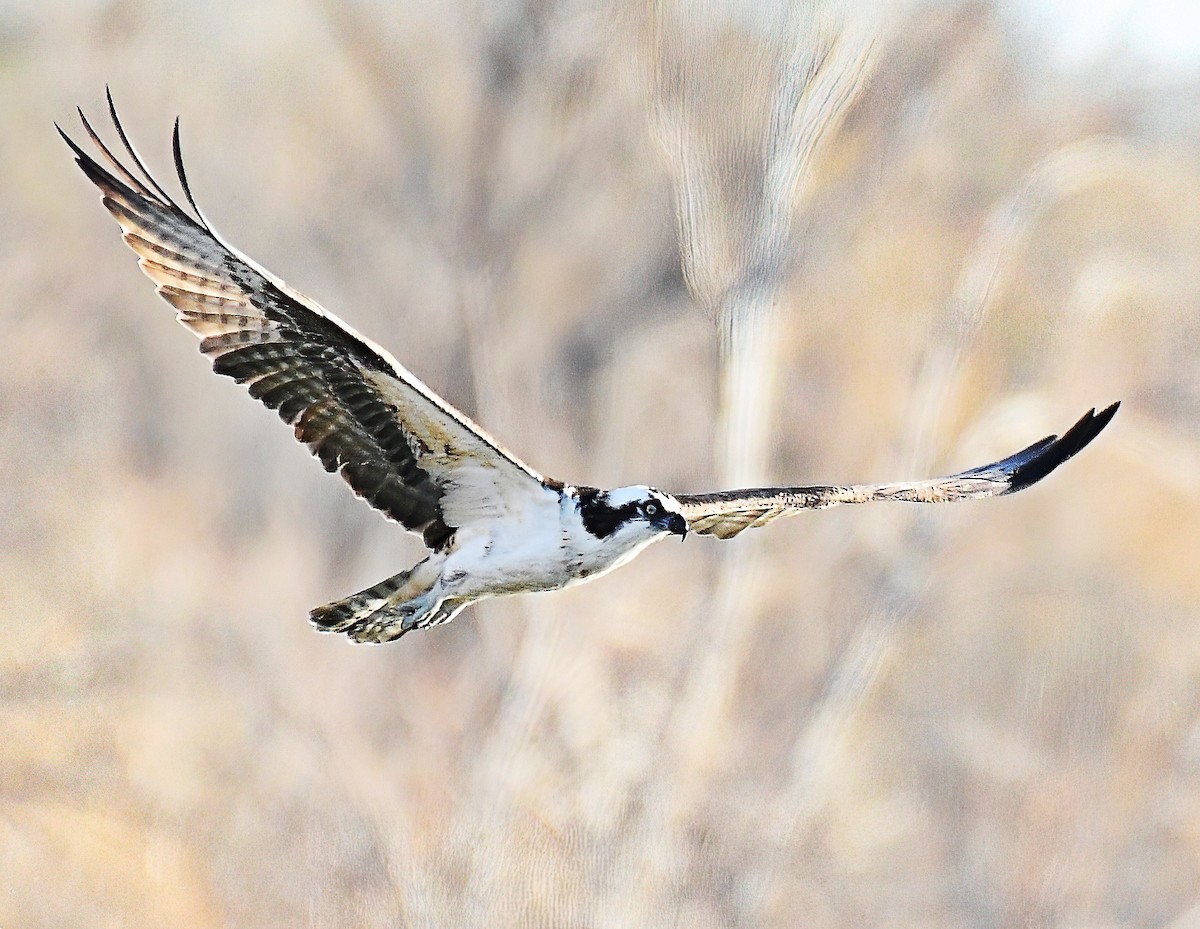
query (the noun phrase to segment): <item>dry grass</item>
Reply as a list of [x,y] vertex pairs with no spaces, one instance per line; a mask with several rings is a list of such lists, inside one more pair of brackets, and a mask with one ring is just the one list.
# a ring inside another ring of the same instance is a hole
[[[1054,74],[983,5],[921,11],[876,49],[873,79],[810,168],[777,306],[768,474],[798,480],[891,478],[979,463],[1065,425],[1088,405],[1126,400],[1111,430],[1058,475],[1018,498],[927,510],[888,506],[816,514],[764,533],[752,562],[762,593],[722,638],[718,542],[659,546],[614,577],[571,591],[486,605],[445,628],[373,650],[312,634],[306,609],[402,568],[418,548],[317,469],[271,416],[214,377],[149,287],[50,127],[111,82],[143,154],[165,168],[169,119],[180,112],[194,187],[209,216],[243,249],[374,336],[543,471],[579,482],[708,489],[719,474],[719,318],[688,296],[647,54],[654,24],[636,3],[443,10],[416,3],[201,9],[128,0],[83,7],[63,1],[0,7],[0,313],[6,350],[0,377],[0,557],[0,926],[1007,926],[1196,925],[1200,862],[1200,150],[1196,79]],[[709,75],[734,73],[761,52],[761,37],[744,22],[705,47]]]

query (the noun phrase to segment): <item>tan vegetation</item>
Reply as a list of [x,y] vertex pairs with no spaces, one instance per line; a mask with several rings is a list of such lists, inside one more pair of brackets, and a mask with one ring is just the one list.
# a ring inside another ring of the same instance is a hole
[[[420,547],[321,472],[281,425],[208,367],[145,280],[49,123],[100,108],[106,80],[143,155],[168,176],[170,118],[180,112],[192,184],[208,216],[239,247],[367,332],[545,473],[598,486],[644,480],[668,490],[712,489],[730,460],[714,443],[721,417],[720,301],[686,288],[673,197],[680,189],[654,96],[655,18],[638,3],[194,5],[53,0],[40,6],[0,3],[0,310],[6,353],[0,376],[0,927],[744,926],[1200,926],[1200,80],[1116,63],[1089,74],[1058,72],[987,3],[914,9],[873,52],[873,77],[792,193],[792,240],[778,282],[766,476],[800,481],[892,479],[983,463],[1068,424],[1088,406],[1126,401],[1108,433],[1042,485],[1013,498],[930,509],[886,505],[816,513],[733,543],[662,544],[616,575],[575,590],[489,604],[446,627],[373,650],[313,633],[305,612],[415,561]],[[773,55],[754,20],[741,17],[699,42],[713,94]],[[737,158],[754,99],[700,97],[691,114]],[[716,583],[741,544],[759,594],[735,614]]]

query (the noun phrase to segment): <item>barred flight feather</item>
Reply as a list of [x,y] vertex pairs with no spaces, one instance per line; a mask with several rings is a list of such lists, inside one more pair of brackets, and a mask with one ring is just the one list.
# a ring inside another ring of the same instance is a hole
[[[179,183],[195,215],[189,215],[156,181],[130,143],[109,95],[109,114],[129,164],[116,157],[81,111],[83,127],[110,171],[59,130],[87,177],[102,191],[102,202],[120,225],[124,241],[137,254],[142,271],[155,283],[158,294],[176,309],[178,321],[201,338],[201,351],[212,359],[214,371],[247,385],[252,395],[279,414],[328,471],[339,471],[353,490],[386,515],[422,535],[429,546],[440,549],[451,542],[455,527],[444,521],[442,505],[449,461],[421,458],[422,447],[452,448],[450,459],[487,453],[506,462],[494,477],[500,482],[539,484],[541,477],[507,453],[459,414],[449,409],[389,356],[308,299],[290,289],[227,244],[211,228],[196,205],[181,159],[178,120],[171,140]],[[489,494],[488,487],[474,486],[475,493]]]

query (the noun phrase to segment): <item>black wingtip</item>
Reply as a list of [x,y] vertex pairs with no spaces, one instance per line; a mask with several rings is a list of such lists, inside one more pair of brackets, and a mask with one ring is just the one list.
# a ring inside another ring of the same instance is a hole
[[176,171],[180,186],[200,225],[211,232],[193,196],[184,166],[181,147],[180,122],[180,117],[176,115],[172,135],[172,148]]
[[1037,449],[1037,453],[1020,463],[1010,474],[1008,493],[1016,492],[1041,480],[1093,441],[1096,437],[1112,420],[1120,406],[1119,400],[1097,413],[1094,408],[1084,415],[1063,436],[1032,445],[1030,451]]
[[64,142],[70,149],[77,164],[82,164],[82,160],[85,156],[79,145],[69,136],[58,122],[54,120],[53,125],[55,129]]
[[88,157],[79,145],[69,136],[58,122],[54,121],[53,125],[60,136],[71,150],[77,161]]
[[140,171],[143,178],[164,203],[178,211],[183,212],[163,187],[157,182],[132,144],[118,115],[114,100],[110,88],[106,84],[106,96],[110,118],[122,145],[135,167]]

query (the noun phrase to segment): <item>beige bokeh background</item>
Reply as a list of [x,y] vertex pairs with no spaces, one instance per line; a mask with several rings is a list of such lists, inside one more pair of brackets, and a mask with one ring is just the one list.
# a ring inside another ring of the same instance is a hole
[[[276,420],[212,373],[146,281],[50,125],[74,126],[75,103],[98,115],[108,81],[142,154],[168,177],[170,120],[179,112],[193,187],[210,218],[239,247],[371,335],[540,470],[575,482],[704,491],[717,482],[718,324],[682,280],[670,175],[648,102],[648,18],[641,4],[213,4],[54,1],[0,4],[0,314],[5,352],[0,375],[0,919],[2,927],[745,926],[1200,926],[1200,74],[1151,70],[1119,57],[1085,71],[1054,71],[1040,45],[985,3],[917,9],[879,50],[874,78],[816,161],[780,313],[769,476],[809,482],[903,478],[981,464],[1067,425],[1089,406],[1125,400],[1110,430],[1058,474],[1020,497],[929,509],[887,505],[812,513],[751,540],[759,595],[738,618],[738,636],[711,636],[721,543],[661,544],[613,577],[572,591],[483,605],[446,627],[376,650],[313,634],[305,612],[415,561],[420,547],[321,472]],[[738,21],[708,48],[713,75],[735,74],[760,51],[753,22]]]

